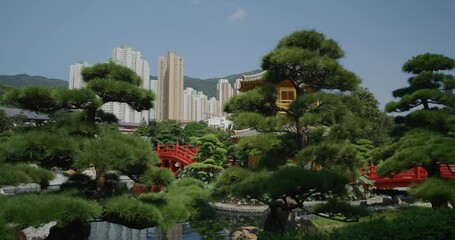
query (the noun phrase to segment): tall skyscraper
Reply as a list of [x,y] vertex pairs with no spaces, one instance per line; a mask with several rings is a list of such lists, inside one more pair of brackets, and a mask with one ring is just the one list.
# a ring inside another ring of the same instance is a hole
[[183,119],[181,120],[190,121],[194,121],[195,119],[195,100],[196,92],[194,89],[190,88],[186,88],[183,92],[184,96],[183,97]]
[[163,120],[171,119],[174,120],[183,120],[183,92],[184,70],[184,61],[183,57],[176,56],[175,52],[168,52],[167,58],[163,56],[158,57],[158,82],[157,99],[156,103],[157,107],[157,120]]
[[81,61],[81,62],[74,64],[70,66],[69,86],[69,89],[77,89],[81,88],[85,86],[85,82],[83,81],[81,73],[83,69],[90,66],[86,61]]
[[[129,46],[123,45],[123,46],[116,48],[112,50],[112,61],[116,62],[116,63],[129,68],[133,70],[137,75],[141,77],[142,81],[142,88],[150,90],[150,72],[149,67],[147,61],[142,59],[141,53]],[[140,112],[133,110],[129,105],[125,103],[113,102],[109,102],[102,106],[103,111],[114,114],[120,121],[130,123],[139,123],[142,121],[149,121],[149,111],[147,110]]]
[[207,96],[202,93],[204,92],[200,91],[196,93],[195,100],[195,117],[194,121],[201,121],[206,119],[208,111],[208,103]]
[[[220,106],[220,111],[222,112],[224,104],[233,96],[233,89],[227,79],[221,79],[218,81],[217,88],[217,98],[219,102]],[[226,113],[222,113],[222,114],[223,115],[227,115]]]
[[157,119],[156,114],[156,109],[157,87],[157,81],[156,79],[152,79],[151,81],[150,79],[150,90],[154,93],[155,99],[154,104],[154,108],[150,109],[150,115],[149,119],[151,120],[155,120]]
[[216,98],[212,97],[208,100],[208,114],[207,114],[209,118],[214,115],[215,116],[219,116],[221,115],[220,104],[218,100]]

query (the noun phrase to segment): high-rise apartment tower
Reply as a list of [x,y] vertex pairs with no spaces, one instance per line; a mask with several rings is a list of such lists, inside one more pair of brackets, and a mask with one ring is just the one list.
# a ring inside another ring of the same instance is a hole
[[83,81],[81,73],[83,69],[90,66],[86,61],[81,61],[81,62],[74,64],[70,66],[69,86],[69,89],[79,89],[85,86],[85,82]]
[[227,115],[227,114],[222,112],[224,104],[233,96],[233,89],[231,85],[227,79],[221,79],[218,81],[217,88],[217,98],[219,102],[220,106],[219,108],[222,113],[222,115]]
[[184,61],[183,57],[176,56],[175,52],[168,52],[167,58],[163,56],[158,56],[158,83],[156,107],[157,120],[166,120],[170,119],[179,121],[183,120],[183,92],[184,70]]
[[[141,53],[129,46],[123,45],[123,46],[116,48],[112,50],[112,60],[116,63],[131,69],[142,79],[142,88],[150,90],[150,73],[149,66],[147,61],[142,59]],[[131,108],[128,104],[124,103],[114,102],[109,102],[102,106],[103,111],[114,114],[121,122],[132,123],[138,123],[149,120],[149,111],[147,110],[140,112],[138,112]]]

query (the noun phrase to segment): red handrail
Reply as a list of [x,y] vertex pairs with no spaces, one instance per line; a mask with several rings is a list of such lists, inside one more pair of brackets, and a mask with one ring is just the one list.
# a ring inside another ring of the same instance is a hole
[[[368,168],[366,172],[362,169],[360,171],[361,175],[366,176],[369,180],[373,180],[376,188],[384,188],[407,187],[414,183],[419,183],[423,181],[428,177],[428,173],[423,167],[419,166],[410,169],[388,177],[383,177],[378,175],[376,171],[376,166],[372,164]],[[440,169],[441,177],[448,179],[455,179],[455,165],[451,164],[441,164]]]

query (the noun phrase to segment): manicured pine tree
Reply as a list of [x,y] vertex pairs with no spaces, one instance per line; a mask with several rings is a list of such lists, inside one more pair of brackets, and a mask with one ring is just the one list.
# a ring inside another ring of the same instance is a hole
[[398,125],[397,134],[402,134],[396,142],[377,151],[375,155],[377,159],[385,160],[378,165],[379,174],[387,175],[417,166],[421,166],[428,172],[429,180],[410,191],[418,198],[422,198],[431,202],[434,208],[446,206],[448,200],[455,204],[455,191],[451,189],[445,180],[439,179],[441,165],[455,164],[455,96],[452,91],[455,87],[455,78],[449,72],[455,68],[455,60],[440,54],[425,53],[412,58],[405,63],[401,69],[406,72],[414,75],[408,79],[409,86],[394,91],[392,95],[400,100],[388,103],[385,109],[389,112],[406,113],[395,118]]
[[[335,198],[343,193],[348,179],[338,173],[355,172],[359,163],[358,152],[349,140],[354,137],[352,133],[361,131],[360,118],[352,110],[353,106],[344,103],[353,97],[349,93],[356,90],[360,81],[353,73],[343,68],[338,61],[344,54],[336,42],[315,31],[297,31],[282,39],[276,48],[262,59],[262,68],[267,71],[261,86],[231,99],[225,107],[225,112],[231,112],[236,125],[240,127],[250,127],[262,133],[279,133],[279,143],[262,155],[261,161],[268,162],[275,166],[285,164],[289,159],[297,160],[297,166],[288,166],[271,173],[267,171],[255,173],[250,171],[234,168],[224,171],[215,184],[215,195],[223,195],[230,194],[255,199],[267,204],[271,211],[266,220],[265,231],[285,232],[289,215],[293,209],[300,209],[327,217],[324,213],[344,215],[343,221],[353,221],[363,213],[331,199],[326,206],[313,211],[305,208],[304,202],[312,198],[328,194]],[[287,108],[281,107],[277,104],[277,85],[287,79],[296,92],[296,97]],[[324,172],[304,168],[315,168],[316,165],[324,167]]]

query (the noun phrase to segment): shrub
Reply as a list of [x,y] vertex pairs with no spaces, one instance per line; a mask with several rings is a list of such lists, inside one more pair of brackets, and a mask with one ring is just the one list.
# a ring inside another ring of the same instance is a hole
[[57,221],[58,225],[63,226],[76,222],[83,222],[98,217],[101,213],[101,209],[98,204],[78,198],[66,196],[49,194],[50,195],[42,194],[25,194],[23,195],[5,197],[0,200],[2,206],[0,209],[0,219],[12,224],[18,230],[31,226],[35,227],[52,221]]
[[163,217],[160,211],[154,206],[150,204],[145,203],[134,198],[127,197],[125,196],[109,198],[103,205],[103,217],[106,221],[123,225],[131,228],[140,229],[161,225],[163,222]]

